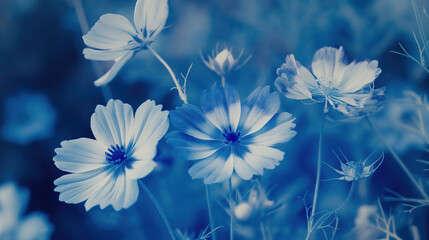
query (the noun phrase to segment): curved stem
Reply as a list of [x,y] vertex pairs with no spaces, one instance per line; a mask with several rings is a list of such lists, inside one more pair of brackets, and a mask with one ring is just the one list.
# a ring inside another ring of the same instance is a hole
[[385,146],[392,155],[393,157],[403,170],[418,190],[423,197],[428,201],[429,197],[410,171],[401,159],[393,149],[385,140],[379,131],[373,124],[371,120],[367,115],[366,119],[368,123],[373,129],[380,140]]
[[170,75],[172,79],[175,84],[177,90],[181,99],[185,104],[188,103],[187,97],[186,94],[181,86],[174,73],[170,67],[165,61],[153,48],[148,45],[147,46],[147,47],[151,52],[163,65],[166,68]]
[[[82,32],[82,34],[86,34],[89,30],[89,27],[84,9],[82,5],[81,0],[73,0],[72,3],[73,7],[75,10],[79,25]],[[109,86],[107,85],[103,85],[105,86],[101,86],[102,93],[104,98],[107,103],[109,101],[108,100],[112,99],[112,94]],[[94,71],[97,77],[101,77],[103,75],[102,70],[100,63],[92,61],[91,60],[91,64]]]
[[230,177],[229,182],[229,190],[230,206],[231,211],[230,222],[230,240],[232,240],[234,239],[233,224],[233,211],[232,206],[233,208],[233,199],[232,182]]
[[169,233],[172,240],[176,240],[176,239],[170,224],[168,220],[159,203],[152,194],[142,181],[143,180],[138,180],[138,183],[140,187],[144,190],[154,204],[162,218],[167,229]]
[[211,236],[212,240],[216,240],[216,235],[215,233],[213,215],[211,206],[210,193],[209,185],[207,184],[205,184],[206,194],[207,205],[209,216],[210,226]]
[[345,201],[337,208],[333,211],[338,211],[342,210],[345,206],[350,200],[353,194],[357,184],[357,181],[352,181],[352,184],[347,197]]

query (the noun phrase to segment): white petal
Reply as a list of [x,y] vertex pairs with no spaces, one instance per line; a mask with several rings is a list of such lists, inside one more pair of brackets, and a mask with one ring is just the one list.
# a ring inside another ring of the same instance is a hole
[[343,48],[341,47],[337,49],[330,47],[325,47],[318,50],[315,54],[313,58],[312,66],[312,70],[317,79],[324,79],[330,81],[334,83],[338,83],[340,82],[346,66],[346,60],[344,56]]
[[129,52],[129,50],[123,49],[105,50],[101,50],[89,48],[85,48],[83,51],[84,56],[86,59],[100,61],[113,61],[117,60],[121,58]]
[[135,52],[133,51],[127,51],[123,56],[118,59],[115,59],[115,63],[114,64],[108,72],[94,82],[95,86],[102,86],[107,84],[111,81],[113,80],[113,79],[118,73],[121,69],[133,56]]
[[79,203],[84,201],[88,199],[92,194],[100,189],[109,179],[112,172],[112,167],[108,167],[102,168],[83,173],[69,174],[63,176],[55,180],[54,184],[58,186],[53,190],[60,193],[59,200],[68,203]]
[[106,159],[105,153],[107,149],[104,145],[97,141],[92,139],[85,138],[75,139],[76,140],[65,141],[61,142],[61,148],[54,149],[57,155],[52,159],[55,161],[55,165],[61,170],[73,173],[80,173],[100,168],[109,165]]
[[173,124],[175,128],[195,138],[203,140],[209,140],[222,139],[221,133],[206,117],[200,109],[193,105],[189,104],[185,104],[181,107],[178,107],[175,111],[171,111],[170,114],[171,123]]
[[156,146],[158,142],[165,134],[169,128],[168,111],[162,111],[162,105],[155,105],[155,101],[147,100],[136,110],[135,118],[134,135],[134,151],[139,151],[139,148],[143,148],[147,143],[150,146]]
[[167,134],[167,142],[174,148],[174,152],[182,156],[188,160],[197,160],[206,158],[215,153],[220,148],[225,145],[224,140],[202,140],[188,135],[181,132],[175,131]]
[[167,0],[137,0],[134,13],[134,22],[137,30],[142,34],[146,30],[149,35],[153,38],[157,36],[164,27],[168,16],[168,5]]
[[204,178],[204,183],[206,184],[224,181],[231,176],[233,170],[233,166],[231,162],[232,160],[230,147],[225,147],[218,150],[216,153],[205,159],[197,162],[190,168],[188,172],[194,180],[195,179],[200,178]]
[[115,49],[122,48],[128,45],[129,41],[134,41],[133,34],[135,37],[136,33],[134,28],[128,20],[123,16],[115,14],[106,14],[101,16],[97,22],[86,35],[83,36],[83,40],[86,45],[92,48],[101,49]]
[[253,171],[252,169],[240,156],[234,155],[234,169],[238,176],[245,180],[249,180],[251,179],[253,175]]
[[127,148],[133,139],[133,135],[134,119],[132,107],[128,104],[124,104],[121,100],[116,100],[110,99],[106,107],[99,105],[96,107],[95,112],[91,117],[91,128],[96,140],[102,142],[105,146],[109,146],[118,144],[123,147]]
[[246,99],[243,104],[242,109],[242,116],[240,120],[240,131],[242,136],[247,136],[245,135],[251,134],[261,129],[274,115],[278,110],[280,106],[280,101],[278,93],[270,93],[269,85],[263,88],[259,87],[252,92]]
[[209,91],[205,90],[202,95],[201,100],[201,108],[208,120],[220,130],[223,131],[226,129],[231,128],[235,132],[239,123],[241,114],[241,106],[240,99],[238,93],[236,89],[228,85],[224,88],[218,82],[213,85]]
[[373,83],[378,76],[381,72],[381,70],[378,66],[378,61],[374,60],[373,61],[365,60],[355,60],[347,66],[344,72],[341,83],[339,87],[343,92],[355,92],[361,89],[369,84]]
[[284,64],[282,64],[281,68],[277,69],[278,78],[276,79],[275,84],[278,90],[288,98],[301,100],[306,99],[312,99],[312,93],[316,93],[316,94],[320,92],[318,85],[314,77],[310,71],[306,68],[301,65],[297,60],[296,62],[294,55],[288,55]]
[[261,129],[253,134],[248,136],[241,141],[244,143],[248,143],[258,145],[268,146],[272,146],[278,144],[287,142],[296,135],[296,131],[291,130],[296,126],[293,122],[296,118],[293,118],[291,114],[284,112],[283,113],[277,114]]

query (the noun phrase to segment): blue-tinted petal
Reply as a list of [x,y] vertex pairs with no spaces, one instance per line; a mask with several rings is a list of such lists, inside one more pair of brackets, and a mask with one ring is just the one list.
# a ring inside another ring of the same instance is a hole
[[61,170],[73,173],[80,173],[104,167],[110,165],[106,159],[105,153],[107,150],[106,146],[95,140],[86,138],[79,138],[79,139],[61,142],[61,148],[55,149],[56,155],[53,159],[55,161],[55,165]]
[[115,49],[122,48],[128,45],[129,41],[134,41],[133,35],[135,35],[136,31],[129,21],[123,16],[115,14],[104,14],[100,18],[87,34],[83,36],[83,40],[86,45],[92,48],[101,49]]
[[91,128],[95,138],[107,147],[118,144],[121,146],[127,147],[134,137],[133,126],[134,128],[134,119],[132,107],[128,104],[124,104],[121,100],[116,100],[110,99],[106,106],[98,105],[95,110],[95,113],[91,117]]
[[171,111],[170,115],[171,121],[174,127],[187,134],[196,138],[204,140],[213,140],[221,138],[221,131],[214,126],[206,117],[201,110],[193,105],[190,104],[186,104],[181,107],[177,107],[176,111]]
[[178,154],[187,160],[194,160],[203,159],[208,157],[213,154],[225,144],[223,141],[217,140],[201,140],[188,135],[181,132],[175,131],[167,134],[166,138],[168,143],[174,148],[174,152]]
[[312,93],[319,93],[318,86],[314,77],[310,71],[304,67],[297,61],[295,60],[294,55],[288,55],[286,58],[286,62],[279,68],[277,69],[277,73],[278,77],[275,82],[277,89],[288,98],[301,100],[306,99],[312,99]]
[[241,107],[240,100],[237,90],[231,86],[227,84],[224,89],[218,82],[213,85],[209,91],[205,90],[202,95],[201,100],[201,107],[205,115],[210,122],[215,125],[218,129],[222,131],[231,127],[234,132],[236,130],[240,120],[241,111]]
[[245,135],[251,134],[261,129],[274,115],[278,110],[280,106],[280,101],[278,93],[270,93],[269,85],[263,88],[259,87],[252,92],[246,99],[242,105],[242,110],[241,117],[239,125],[239,130],[242,136],[247,136]]
[[287,142],[296,135],[296,131],[292,130],[296,125],[292,122],[296,119],[289,113],[284,112],[274,115],[271,119],[263,128],[256,132],[243,138],[242,141],[243,144],[251,144],[267,146],[271,146]]
[[378,60],[372,60],[372,61],[365,59],[366,60],[357,59],[348,65],[345,70],[340,83],[339,88],[343,92],[354,92],[358,91],[364,87],[374,82],[374,81],[378,76],[381,72],[381,70],[378,66]]
[[203,178],[205,184],[208,184],[225,181],[227,179],[232,175],[233,169],[233,159],[231,155],[231,148],[227,146],[220,149],[214,154],[203,160],[197,162],[190,168],[188,172],[193,179]]
[[115,59],[115,62],[111,69],[101,77],[94,82],[95,86],[102,86],[108,84],[109,82],[113,80],[113,79],[127,62],[132,58],[135,52],[133,51],[127,51],[123,56],[118,59]]
[[313,58],[312,65],[312,70],[317,79],[325,79],[334,83],[339,83],[341,80],[346,67],[346,59],[344,55],[343,48],[339,47],[338,49],[330,47],[325,47],[318,50],[315,54]]
[[136,27],[137,31],[139,31],[143,38],[154,38],[161,32],[165,25],[168,15],[168,4],[167,0],[137,0],[134,13],[134,23]]

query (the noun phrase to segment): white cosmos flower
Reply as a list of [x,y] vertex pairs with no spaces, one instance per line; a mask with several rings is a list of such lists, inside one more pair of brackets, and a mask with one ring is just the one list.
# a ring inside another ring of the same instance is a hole
[[83,36],[83,41],[88,47],[83,50],[84,57],[89,60],[106,61],[114,61],[115,63],[109,71],[94,82],[96,86],[101,86],[110,82],[116,75],[124,65],[128,61],[132,58],[135,53],[144,49],[155,40],[164,27],[168,16],[168,5],[167,0],[137,0],[134,13],[134,27],[124,16],[116,14],[108,14],[102,15],[96,23],[87,34]]
[[373,94],[385,93],[384,91],[376,90],[374,92],[373,85],[375,80],[381,72],[377,60],[357,59],[348,64],[342,48],[325,47],[318,50],[315,54],[310,68],[304,67],[301,63],[296,60],[293,54],[286,57],[286,61],[277,71],[278,77],[275,82],[278,90],[288,98],[302,100],[308,100],[318,102],[325,102],[347,115],[355,115],[369,105],[373,108],[380,109],[379,107],[372,107],[372,105],[379,106],[382,100],[380,96],[373,96]]
[[165,134],[169,126],[168,111],[161,111],[162,105],[155,105],[154,101],[147,100],[136,110],[135,117],[131,106],[123,103],[119,100],[110,100],[106,107],[98,104],[91,118],[91,129],[96,139],[82,138],[61,142],[61,148],[54,149],[57,154],[54,158],[55,164],[60,170],[71,172],[55,180],[55,191],[60,192],[59,200],[68,203],[78,203],[86,201],[85,206],[87,211],[98,204],[102,209],[110,205],[116,210],[130,207],[137,199],[139,192],[137,180],[146,176],[153,170],[156,164],[153,160],[156,154],[156,147],[158,142]]

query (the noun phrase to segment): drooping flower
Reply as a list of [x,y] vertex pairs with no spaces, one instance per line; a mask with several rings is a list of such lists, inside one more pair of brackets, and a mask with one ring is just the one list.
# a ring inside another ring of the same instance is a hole
[[384,98],[384,90],[374,90],[373,84],[375,80],[381,72],[377,60],[357,59],[348,65],[342,48],[325,47],[318,50],[314,55],[311,67],[308,69],[295,60],[294,54],[286,56],[286,61],[277,71],[278,77],[275,82],[278,90],[288,98],[300,100],[307,100],[315,102],[325,102],[326,107],[330,104],[337,110],[346,114],[355,115],[361,110],[366,111],[365,108],[378,109],[380,104]]
[[134,27],[124,16],[116,14],[108,14],[102,15],[96,23],[87,34],[83,36],[83,41],[88,47],[83,50],[84,57],[89,60],[106,61],[114,61],[115,63],[107,73],[95,81],[95,86],[101,86],[110,82],[117,74],[124,65],[139,51],[143,50],[156,39],[164,27],[168,16],[168,5],[167,0],[137,0],[134,13]]
[[277,113],[280,106],[279,94],[270,92],[269,87],[257,88],[241,103],[238,93],[232,86],[227,85],[224,89],[219,83],[215,83],[209,91],[204,91],[201,98],[201,109],[188,103],[171,112],[171,120],[177,131],[172,132],[167,135],[167,140],[184,159],[192,160],[196,163],[188,170],[193,179],[204,179],[205,184],[222,182],[230,178],[234,171],[242,179],[249,180],[254,175],[262,175],[264,169],[273,169],[284,158],[284,153],[273,146],[289,141],[297,133],[291,129],[295,127],[293,115],[285,112]]
[[154,101],[148,100],[140,105],[134,116],[132,106],[123,103],[119,100],[110,100],[106,106],[97,105],[95,112],[91,117],[91,129],[96,139],[82,138],[61,142],[61,148],[54,149],[57,154],[54,158],[55,164],[60,170],[71,172],[55,180],[55,191],[60,192],[59,200],[68,203],[78,203],[86,201],[85,206],[87,211],[99,204],[101,209],[111,204],[115,210],[131,207],[137,199],[139,192],[137,180],[146,176],[153,170],[156,164],[153,160],[156,154],[156,147],[158,142],[165,134],[169,126],[168,111],[161,111],[162,105],[155,105]]
[[45,213],[38,212],[34,212],[24,216],[29,200],[29,193],[28,189],[18,187],[15,182],[7,182],[0,186],[0,239],[32,240],[45,240],[49,239],[53,231],[53,227]]
[[335,154],[337,158],[341,165],[341,170],[338,170],[325,163],[329,167],[342,176],[334,179],[340,180],[351,181],[355,181],[366,178],[370,176],[380,167],[382,163],[384,158],[383,152],[377,159],[367,166],[367,162],[373,155],[368,156],[365,160],[357,162],[353,161],[350,161],[343,155],[347,163],[343,163],[339,156]]
[[25,145],[38,140],[46,139],[52,136],[54,132],[55,123],[57,118],[57,113],[48,98],[44,95],[40,93],[22,92],[7,98],[4,106],[5,110],[4,114],[5,118],[1,131],[2,137],[6,140],[21,145]]
[[232,49],[225,48],[221,51],[220,52],[218,44],[216,47],[216,53],[213,49],[212,56],[208,56],[208,58],[206,61],[202,56],[202,59],[206,66],[220,76],[224,76],[230,72],[238,69],[245,65],[250,58],[250,56],[247,58],[243,60],[241,58],[243,54],[243,49],[240,53],[236,58],[232,53]]

